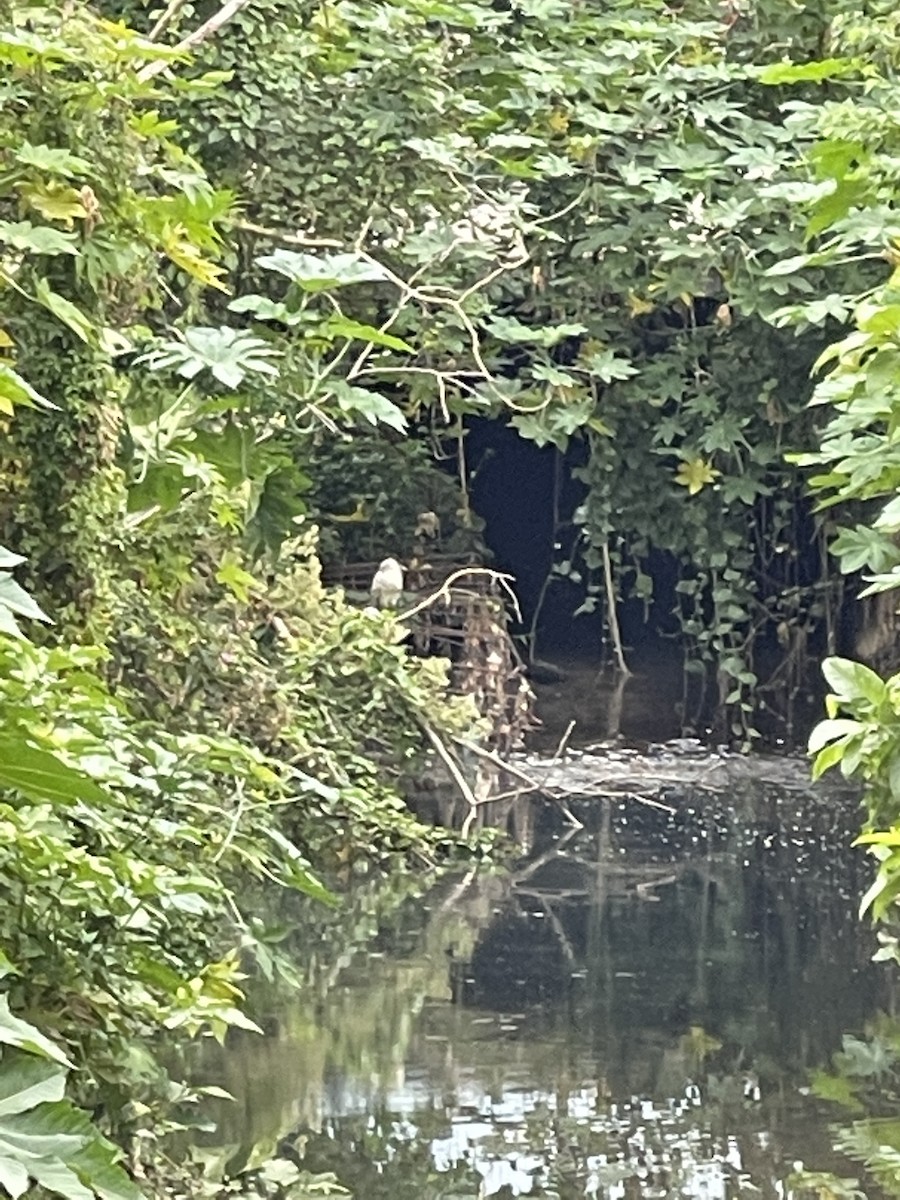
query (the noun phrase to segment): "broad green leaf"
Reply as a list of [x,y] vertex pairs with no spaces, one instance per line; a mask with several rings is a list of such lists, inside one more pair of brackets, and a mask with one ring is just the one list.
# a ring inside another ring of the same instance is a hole
[[851,1111],[856,1112],[863,1112],[863,1106],[855,1094],[854,1089],[855,1085],[844,1076],[833,1075],[823,1071],[816,1071],[812,1077],[810,1084],[811,1093],[821,1099],[837,1103]]
[[828,684],[841,701],[852,701],[864,699],[873,705],[878,705],[884,700],[886,693],[886,684],[875,672],[861,663],[838,657],[829,657],[822,663],[822,671]]
[[817,780],[826,772],[842,762],[848,743],[848,739],[839,739],[828,744],[816,753],[811,772],[813,780]]
[[20,375],[7,364],[0,362],[0,410],[10,415],[14,406],[19,405],[30,407],[38,406],[51,410],[58,411],[58,406],[51,402],[41,395]]
[[18,191],[21,198],[47,220],[66,222],[71,229],[71,222],[75,219],[84,219],[88,214],[82,196],[76,188],[52,181],[48,183],[23,183],[18,186]]
[[20,565],[26,561],[25,557],[15,553],[0,544],[0,570],[5,571],[11,570]]
[[29,1183],[28,1173],[23,1164],[15,1158],[10,1157],[0,1154],[0,1185],[9,1195],[13,1200],[17,1200],[28,1189]]
[[35,1026],[13,1015],[10,1011],[7,996],[0,994],[0,1043],[16,1047],[41,1056],[67,1067],[72,1065],[61,1049],[53,1042],[42,1034]]
[[360,416],[370,425],[384,424],[401,432],[406,431],[407,419],[401,410],[392,402],[377,392],[351,385],[342,380],[337,380],[330,383],[329,387],[341,410],[348,415]]
[[45,279],[41,277],[36,284],[35,293],[38,300],[85,343],[92,344],[96,339],[97,331],[95,326],[76,305],[58,293],[52,290]]
[[900,528],[900,496],[896,496],[886,503],[874,522],[874,528],[895,534]]
[[143,1200],[143,1193],[119,1163],[120,1153],[117,1148],[98,1134],[69,1161],[81,1178],[88,1182],[100,1200]]
[[177,226],[164,241],[162,247],[163,251],[172,262],[203,285],[226,293],[230,290],[222,278],[226,270],[204,256],[200,249],[186,234],[181,226]]
[[605,383],[610,383],[616,380],[624,380],[638,374],[637,368],[628,360],[617,355],[610,349],[602,349],[588,355],[580,361],[579,365],[593,376]]
[[88,176],[93,173],[90,164],[83,158],[65,149],[52,148],[45,144],[33,145],[26,141],[17,148],[14,154],[15,160],[21,164],[31,166],[40,170],[66,177],[79,176]]
[[260,320],[269,321],[277,321],[290,327],[299,324],[307,319],[303,313],[289,307],[285,304],[260,295],[253,294],[237,298],[228,304],[229,311],[240,313],[250,312]]
[[60,1066],[49,1060],[22,1053],[12,1056],[8,1054],[0,1058],[0,1118],[27,1111],[42,1103],[62,1100],[65,1092],[66,1071]]
[[848,719],[839,718],[821,721],[814,728],[808,739],[808,750],[809,754],[815,754],[829,743],[840,738],[861,733],[863,728],[858,722]]
[[34,600],[12,577],[8,572],[0,570],[0,607],[4,607],[16,614],[46,623],[52,624],[51,620],[37,604]]
[[831,58],[800,64],[787,61],[766,66],[758,70],[757,77],[763,84],[774,85],[804,82],[820,82],[831,78],[843,76],[858,71],[861,64],[859,59],[839,58]]
[[14,638],[20,640],[27,640],[11,611],[4,606],[0,605],[0,633]]
[[107,806],[108,799],[104,791],[89,777],[62,762],[50,752],[35,748],[21,737],[4,730],[0,735],[0,786],[12,788],[33,799],[65,804],[79,799]]
[[[51,1150],[43,1152],[42,1156],[29,1163],[29,1172],[41,1186],[69,1200],[95,1200],[94,1192],[82,1183],[79,1176],[61,1159],[71,1157],[74,1152],[61,1146],[60,1150],[56,1152],[59,1157]],[[2,1146],[2,1134],[0,1134],[0,1146]]]
[[35,226],[25,221],[14,223],[0,220],[0,241],[17,250],[36,254],[49,255],[68,254],[78,256],[75,234],[62,232],[49,226]]
[[529,326],[514,318],[494,315],[486,323],[486,327],[491,334],[499,340],[516,344],[533,343],[549,349],[565,339],[579,336],[587,332],[587,327],[580,323]]
[[258,257],[255,261],[258,266],[282,275],[306,291],[314,292],[330,290],[341,286],[365,282],[383,281],[389,278],[385,269],[378,264],[353,253],[343,253],[323,256],[280,249],[271,254]]
[[858,593],[860,599],[900,588],[900,567],[895,567],[890,573],[865,577],[868,586]]
[[142,358],[155,370],[173,369],[183,378],[192,379],[207,369],[218,382],[231,389],[237,388],[247,375],[260,374],[271,378],[277,376],[278,368],[271,360],[280,356],[280,352],[261,339],[238,329],[195,326],[178,333],[179,341],[168,341]]

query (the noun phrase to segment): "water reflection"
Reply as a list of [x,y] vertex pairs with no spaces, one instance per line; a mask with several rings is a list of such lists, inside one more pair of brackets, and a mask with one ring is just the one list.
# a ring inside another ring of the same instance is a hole
[[[332,1170],[362,1200],[523,1194],[566,1197],[783,1195],[794,1160],[833,1167],[826,1116],[797,1090],[809,1070],[825,1064],[846,1030],[859,1029],[877,1006],[890,1007],[886,975],[868,961],[872,949],[855,916],[865,865],[845,850],[856,813],[819,797],[768,795],[733,802],[686,796],[676,814],[624,802],[593,802],[578,809],[586,829],[567,830],[551,807],[532,809],[536,850],[509,875],[468,873],[406,903],[378,929],[364,951],[310,971],[310,986],[284,1011],[273,1015],[268,1039],[240,1038],[223,1053],[211,1052],[202,1074],[239,1097],[237,1106],[225,1106],[211,1144],[236,1169],[269,1153],[286,1132],[301,1133],[309,1170]],[[312,935],[298,931],[298,957]]]

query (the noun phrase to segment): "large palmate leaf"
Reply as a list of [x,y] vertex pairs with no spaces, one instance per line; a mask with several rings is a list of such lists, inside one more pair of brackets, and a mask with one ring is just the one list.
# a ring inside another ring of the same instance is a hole
[[184,378],[192,379],[207,369],[218,382],[229,388],[237,388],[248,374],[261,374],[271,377],[278,375],[278,370],[271,360],[279,355],[266,341],[235,329],[196,326],[178,333],[179,341],[168,341],[143,358],[153,369],[162,370],[171,369]]
[[388,278],[387,272],[379,264],[354,253],[342,253],[321,256],[280,249],[256,259],[257,266],[283,275],[306,291],[313,292],[324,291],[355,283],[383,281]]

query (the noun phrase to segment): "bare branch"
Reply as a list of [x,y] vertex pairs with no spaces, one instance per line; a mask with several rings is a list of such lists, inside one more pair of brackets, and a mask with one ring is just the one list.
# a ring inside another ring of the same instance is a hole
[[162,14],[153,27],[148,35],[149,41],[156,41],[165,30],[169,26],[186,4],[187,0],[170,0]]
[[[218,12],[180,41],[173,49],[178,52],[187,52],[206,41],[239,12],[249,4],[250,0],[226,0]],[[145,65],[138,73],[138,77],[141,82],[146,82],[163,72],[170,64],[166,61],[158,61]]]

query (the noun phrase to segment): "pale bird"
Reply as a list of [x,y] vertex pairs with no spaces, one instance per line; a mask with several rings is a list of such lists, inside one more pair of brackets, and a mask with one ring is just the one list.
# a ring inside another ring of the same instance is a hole
[[388,558],[382,561],[373,578],[370,591],[374,602],[378,608],[395,608],[399,606],[404,584],[404,568],[395,558]]

